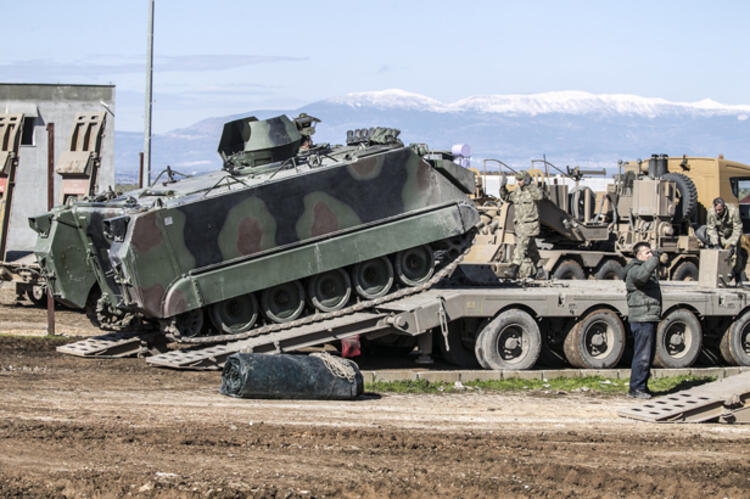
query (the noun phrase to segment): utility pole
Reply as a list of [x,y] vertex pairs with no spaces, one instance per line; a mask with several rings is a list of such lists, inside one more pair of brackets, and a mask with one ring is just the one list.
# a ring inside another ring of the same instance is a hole
[[151,137],[152,115],[152,95],[153,73],[153,32],[154,10],[154,0],[148,0],[149,6],[148,34],[147,51],[147,68],[146,91],[146,103],[144,148],[146,179],[146,186],[150,186],[151,178]]
[[[51,211],[54,205],[54,133],[55,127],[54,123],[48,123],[46,128],[47,132],[48,163],[47,176],[47,209]],[[54,298],[51,286],[51,282],[48,279],[46,288],[47,298],[47,335],[56,335],[55,313]]]

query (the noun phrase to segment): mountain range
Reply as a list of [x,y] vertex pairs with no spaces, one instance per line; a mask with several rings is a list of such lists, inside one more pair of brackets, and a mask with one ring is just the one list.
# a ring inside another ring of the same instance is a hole
[[[343,143],[348,129],[381,126],[399,128],[404,143],[426,143],[433,149],[448,149],[454,144],[463,143],[471,145],[473,165],[480,167],[484,158],[497,158],[512,166],[527,167],[532,159],[546,157],[552,164],[614,169],[619,159],[630,160],[647,157],[653,153],[666,153],[672,156],[714,156],[721,154],[730,159],[750,164],[750,105],[725,105],[709,99],[693,102],[674,102],[663,99],[621,94],[594,94],[578,91],[547,92],[538,94],[473,96],[448,103],[399,89],[354,93],[315,102],[296,109],[250,110],[235,115],[207,118],[189,126],[152,136],[152,178],[168,165],[187,175],[221,168],[221,161],[216,151],[223,124],[234,119],[252,115],[261,119],[284,113],[292,117],[304,112],[322,119],[313,138],[316,142]],[[115,164],[118,183],[134,183],[138,172],[138,153],[143,147],[142,133],[115,131]]]

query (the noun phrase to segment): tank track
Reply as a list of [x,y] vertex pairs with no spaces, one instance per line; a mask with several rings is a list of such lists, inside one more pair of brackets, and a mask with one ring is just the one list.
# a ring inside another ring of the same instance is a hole
[[170,321],[162,330],[166,337],[173,341],[186,344],[206,344],[240,340],[272,333],[304,325],[340,317],[368,309],[389,301],[425,291],[433,286],[446,277],[451,275],[471,249],[475,233],[469,232],[456,244],[460,247],[458,256],[448,263],[439,268],[429,280],[417,286],[400,288],[393,292],[376,299],[361,301],[342,309],[327,313],[317,312],[293,321],[277,324],[268,324],[242,333],[192,337],[181,337],[174,324],[174,320]]

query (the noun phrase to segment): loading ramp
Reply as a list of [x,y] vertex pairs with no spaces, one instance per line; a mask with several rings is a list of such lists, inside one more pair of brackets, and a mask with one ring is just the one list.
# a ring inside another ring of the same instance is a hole
[[673,422],[693,423],[716,422],[750,424],[750,371],[720,380],[708,383],[672,394],[655,398],[635,406],[618,411],[618,415],[628,418],[651,422]]
[[195,349],[177,350],[149,357],[145,360],[150,365],[180,369],[220,369],[227,357],[236,352],[281,353],[345,338],[350,336],[367,333],[388,328],[387,314],[375,312],[360,312],[341,317],[322,321],[247,339]]

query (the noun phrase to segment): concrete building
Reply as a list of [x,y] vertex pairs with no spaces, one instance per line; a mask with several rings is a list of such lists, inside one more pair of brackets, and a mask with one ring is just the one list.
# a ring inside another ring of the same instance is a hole
[[[102,140],[98,187],[100,191],[114,185],[114,121],[115,93],[114,85],[17,84],[0,83],[0,113],[14,114],[24,113],[24,121],[12,208],[7,248],[9,252],[32,250],[37,236],[28,226],[27,217],[45,212],[47,208],[47,161],[48,153],[46,124],[55,123],[54,154],[56,166],[62,151],[67,149],[76,113],[98,113],[108,110]],[[55,204],[60,203],[61,177],[55,173]]]

